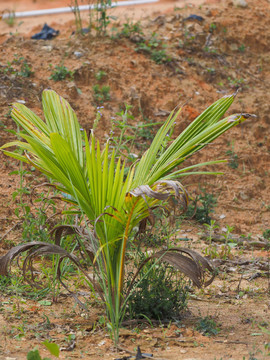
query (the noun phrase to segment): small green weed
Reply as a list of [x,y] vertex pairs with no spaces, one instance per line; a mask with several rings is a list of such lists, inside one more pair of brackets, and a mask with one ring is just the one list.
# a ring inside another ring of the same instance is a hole
[[8,15],[8,16],[4,18],[5,23],[9,26],[12,27],[15,25],[15,19],[16,21],[15,12],[10,10],[5,10],[3,16],[6,12]]
[[132,35],[134,34],[138,34],[143,35],[142,27],[141,26],[140,22],[132,23],[134,22],[128,22],[123,24],[123,28],[119,34],[120,38],[122,36],[128,38]]
[[52,67],[52,65],[50,64],[52,74],[51,75],[49,78],[55,81],[61,81],[67,78],[68,78],[72,79],[73,77],[74,72],[67,69],[67,67],[63,65],[56,65],[53,70]]
[[198,322],[196,326],[196,330],[202,333],[203,335],[208,336],[213,336],[217,335],[220,331],[220,327],[219,329],[218,327],[214,319],[213,320],[210,316],[206,316],[206,317],[201,318]]
[[207,193],[205,189],[201,189],[202,193],[196,196],[194,200],[192,200],[184,216],[184,218],[193,218],[197,221],[202,224],[210,224],[211,222],[211,218],[210,214],[213,212],[217,202],[215,197],[213,194]]
[[212,242],[212,238],[214,234],[215,229],[219,229],[219,226],[215,225],[215,221],[211,219],[210,224],[204,224],[208,229],[209,230],[209,234],[207,238],[209,242],[209,246],[208,246],[204,249],[203,253],[213,259],[218,258],[225,260],[232,257],[231,250],[237,246],[237,244],[231,235],[234,228],[227,225],[226,226],[226,231],[224,235],[223,235],[225,243],[218,247],[214,244]]
[[31,64],[29,64],[25,58],[21,56],[19,58],[17,54],[15,54],[13,59],[10,63],[10,61],[7,62],[7,66],[3,69],[4,73],[13,74],[16,76],[25,77],[30,77],[33,73]]
[[215,23],[211,23],[210,26],[209,30],[212,34],[214,31],[217,27]]
[[21,67],[19,72],[18,73],[19,76],[26,77],[30,77],[34,72],[33,73],[31,64],[29,64],[22,56],[21,61]]
[[35,298],[37,297],[37,293],[35,293],[29,284],[24,284],[21,276],[14,273],[11,279],[9,276],[0,275],[0,290],[2,294],[11,295],[21,296],[27,294],[27,297],[31,298]]
[[233,169],[237,169],[239,165],[239,160],[238,156],[234,151],[233,149],[231,150],[226,151],[226,155],[230,156],[229,157],[228,166]]
[[245,52],[246,48],[244,44],[241,44],[238,48],[239,51],[241,52]]
[[207,229],[208,229],[209,233],[207,240],[209,243],[209,245],[204,249],[203,253],[213,259],[218,257],[218,254],[216,246],[212,244],[212,240],[215,230],[219,228],[219,226],[217,225],[215,225],[215,220],[210,219],[210,224],[204,224]]
[[[57,344],[53,343],[51,343],[46,340],[42,343],[47,349],[50,353],[52,355],[58,358],[60,353],[59,347]],[[30,351],[29,351],[27,355],[27,360],[50,360],[52,359],[45,357],[46,358],[42,358],[40,354],[38,349],[34,349]]]
[[101,86],[97,84],[93,86],[94,95],[94,99],[96,103],[101,104],[105,102],[105,101],[109,101],[111,97],[110,96],[110,86],[106,86],[104,85],[100,87]]
[[208,53],[215,54],[217,53],[217,49],[211,47],[206,46],[203,50]]
[[270,229],[266,229],[263,233],[263,237],[268,240],[270,240]]
[[166,63],[167,62],[171,61],[171,58],[166,54],[165,50],[153,50],[151,53],[151,59],[157,63],[158,64]]
[[237,243],[235,241],[231,236],[232,232],[234,229],[234,227],[227,225],[226,226],[226,231],[224,235],[223,235],[225,240],[225,244],[221,246],[220,258],[226,260],[229,258],[232,258],[231,250],[236,247],[237,247]]
[[135,50],[139,52],[145,53],[150,55],[150,58],[158,64],[167,63],[171,61],[171,57],[168,56],[164,49],[167,45],[163,44],[161,40],[157,38],[157,34],[153,33],[148,41],[142,41]]
[[36,350],[32,350],[28,352],[27,356],[27,360],[50,360],[52,359],[45,357],[46,358],[42,358],[40,354],[38,349],[34,349]]
[[244,80],[243,78],[238,78],[240,79],[228,77],[227,79],[229,83],[229,85],[233,88],[239,88],[242,84],[243,86]]
[[107,76],[107,73],[105,71],[101,70],[99,71],[95,74],[95,76],[96,80],[101,81]]
[[[143,123],[139,123],[138,125],[137,136],[145,141],[148,141],[153,139],[154,138],[154,134],[153,127],[154,126],[157,124],[153,122],[152,123],[151,119],[144,117],[143,120],[144,120]],[[143,144],[138,145],[138,146],[143,148],[144,149],[145,144],[147,148],[148,145],[145,143]]]

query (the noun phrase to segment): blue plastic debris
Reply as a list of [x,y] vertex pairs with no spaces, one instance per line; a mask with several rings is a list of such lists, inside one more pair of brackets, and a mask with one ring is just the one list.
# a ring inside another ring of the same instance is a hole
[[46,24],[45,23],[41,31],[42,32],[37,33],[31,37],[31,39],[35,39],[39,40],[39,39],[43,40],[47,40],[51,39],[59,34],[59,31],[52,28]]
[[205,19],[203,17],[193,14],[191,14],[191,15],[184,19],[184,21],[192,20],[196,20],[201,22]]

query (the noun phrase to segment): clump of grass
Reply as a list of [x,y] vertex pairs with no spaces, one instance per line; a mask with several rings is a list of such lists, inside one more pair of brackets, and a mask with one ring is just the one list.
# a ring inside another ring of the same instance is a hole
[[268,240],[270,240],[270,229],[266,229],[263,233],[263,237]]
[[107,73],[105,71],[101,70],[99,71],[95,74],[95,76],[96,80],[101,81],[107,76]]
[[93,86],[94,96],[95,103],[96,102],[100,104],[104,103],[105,101],[109,101],[111,97],[110,96],[110,86],[106,86],[106,85],[101,86],[97,84]]
[[213,336],[217,335],[220,331],[220,329],[214,319],[209,316],[208,316],[201,318],[198,322],[196,326],[196,330],[202,333],[203,335],[208,336]]
[[232,150],[228,150],[227,152],[226,150],[226,155],[230,156],[229,157],[228,166],[233,169],[237,169],[239,165],[238,159],[238,155]]
[[48,78],[51,79],[55,81],[61,81],[66,79],[67,78],[73,79],[73,71],[67,69],[67,67],[63,65],[56,65],[52,71],[52,75]]
[[134,34],[138,34],[143,35],[143,31],[140,22],[132,23],[134,22],[128,22],[123,24],[123,28],[119,34],[119,36],[122,36],[128,38],[132,35]]
[[160,64],[167,63],[171,61],[171,57],[166,53],[165,49],[166,45],[162,43],[162,42],[159,38],[158,40],[156,33],[152,33],[150,40],[145,40],[139,43],[137,48],[135,49],[137,52],[141,52],[150,55],[150,58],[158,64]]
[[32,66],[24,57],[20,56],[19,58],[17,54],[15,54],[13,59],[12,61],[8,61],[3,71],[5,73],[12,74],[16,76],[25,77],[29,77],[34,73],[32,70]]

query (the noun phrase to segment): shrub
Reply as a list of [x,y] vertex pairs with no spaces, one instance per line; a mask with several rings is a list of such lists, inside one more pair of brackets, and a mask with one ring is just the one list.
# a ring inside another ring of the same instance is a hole
[[[187,306],[188,296],[188,290],[187,283],[182,276],[175,269],[168,265],[164,264],[157,264],[152,261],[147,263],[139,274],[134,286],[134,290],[128,298],[126,316],[132,319],[148,318],[158,320],[170,320],[179,318],[181,312],[185,310]],[[142,261],[146,259],[143,255],[140,262],[136,265],[139,266]],[[128,281],[126,285],[130,285]]]

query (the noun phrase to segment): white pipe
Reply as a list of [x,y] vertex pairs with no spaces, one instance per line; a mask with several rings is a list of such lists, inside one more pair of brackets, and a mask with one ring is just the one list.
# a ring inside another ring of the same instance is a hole
[[[66,7],[49,9],[37,10],[20,12],[12,13],[7,13],[3,14],[2,19],[9,18],[10,16],[14,16],[15,18],[28,17],[57,14],[64,13],[73,12],[74,8],[74,7],[70,6],[72,7]],[[121,6],[140,5],[138,4],[153,3],[159,1],[157,0],[132,0],[130,1],[125,1],[115,2],[111,4],[108,8]],[[81,11],[89,10],[94,9],[101,6],[100,5],[92,4],[90,5],[84,5],[78,6],[78,10]]]

